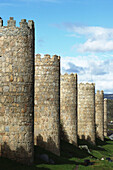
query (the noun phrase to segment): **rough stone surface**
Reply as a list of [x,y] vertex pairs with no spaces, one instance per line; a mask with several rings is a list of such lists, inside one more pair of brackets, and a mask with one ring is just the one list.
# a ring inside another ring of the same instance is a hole
[[8,22],[8,26],[3,26],[3,22],[0,18],[0,149],[1,147],[0,156],[10,158],[23,163],[31,164],[33,161],[34,148],[33,131],[33,112],[34,104],[33,97],[34,67],[33,69],[34,63],[34,22],[30,21],[26,22],[26,20],[21,20],[19,28],[15,26],[16,22],[11,16]]
[[85,83],[87,84],[80,83],[78,87],[78,135],[80,139],[84,139],[87,140],[93,144],[95,144],[95,84],[91,83],[93,84]]
[[105,98],[104,101],[104,134],[105,138],[107,135],[107,109],[108,111],[107,106],[107,98]]
[[34,137],[35,145],[38,145],[52,152],[57,155],[60,155],[60,138],[59,134],[60,116],[60,57],[54,55],[51,59],[50,55],[45,55],[42,59],[40,55],[36,55],[35,60],[35,105],[34,124]]
[[69,74],[63,74],[65,75],[61,75],[60,82],[60,118],[61,124],[60,122],[61,130],[61,137],[62,139],[67,141],[72,144],[77,145],[77,74],[73,74],[67,75]]
[[95,116],[96,130],[96,137],[103,141],[104,141],[104,95],[103,91],[99,92],[101,91],[97,90],[97,94],[95,96]]

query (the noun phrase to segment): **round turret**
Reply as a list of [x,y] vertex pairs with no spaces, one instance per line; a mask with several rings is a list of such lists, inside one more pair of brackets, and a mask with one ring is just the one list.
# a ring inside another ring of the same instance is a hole
[[60,114],[61,134],[61,138],[72,144],[77,145],[77,74],[73,74],[67,75],[69,74],[63,74],[65,75],[61,75],[60,84]]
[[34,137],[35,145],[38,145],[52,152],[57,155],[60,155],[60,137],[59,133],[60,115],[60,57],[56,55],[55,55],[51,57],[47,53],[42,59],[40,54],[37,54],[35,58],[35,111],[34,124],[35,122],[34,129]]
[[80,139],[84,139],[87,140],[93,144],[95,144],[95,85],[94,83],[90,83],[92,84],[86,83],[87,84],[80,83],[78,87],[78,135]]
[[[34,146],[33,139],[33,113],[34,103],[33,99],[34,77],[34,23],[35,22],[31,21],[27,23],[25,19],[22,19],[20,23],[20,27],[16,27],[16,22],[11,16],[8,21],[8,25],[3,27],[3,22],[0,18],[0,112],[2,123],[0,127],[0,136],[1,152],[1,156],[10,158],[23,163],[29,164],[33,163]],[[30,28],[29,26],[30,23]]]
[[98,89],[97,92],[95,96],[95,116],[96,130],[96,137],[103,141],[104,141],[104,94],[102,90],[101,93]]

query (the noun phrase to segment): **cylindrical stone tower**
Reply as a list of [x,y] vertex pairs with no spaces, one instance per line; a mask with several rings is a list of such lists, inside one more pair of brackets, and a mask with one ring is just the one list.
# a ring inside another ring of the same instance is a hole
[[34,122],[34,137],[35,145],[38,145],[52,152],[57,155],[60,155],[60,137],[59,133],[60,121],[60,57],[59,57],[55,55],[51,58],[48,54],[43,57],[42,59],[38,53],[35,58],[35,103]]
[[104,135],[106,138],[107,134],[107,98],[105,98],[104,101]]
[[61,133],[61,137],[62,139],[67,141],[72,144],[77,145],[77,74],[72,74],[68,75],[67,73],[63,75],[61,75],[60,84],[60,117]]
[[13,159],[19,162],[29,164],[33,163],[34,148],[33,131],[33,120],[34,114],[33,116],[34,105],[33,96],[34,96],[33,92],[34,86],[34,32],[34,22],[30,20],[27,24],[26,19],[22,19],[20,23],[20,27],[16,27],[16,22],[11,16],[7,26],[3,26],[3,22],[0,18],[0,140],[1,156]]
[[80,83],[78,87],[78,135],[80,139],[84,139],[87,140],[93,144],[95,144],[95,84],[91,83],[93,84],[85,83],[87,84]]
[[104,141],[104,94],[102,90],[101,93],[98,89],[95,97],[95,116],[96,130],[96,137],[103,141]]

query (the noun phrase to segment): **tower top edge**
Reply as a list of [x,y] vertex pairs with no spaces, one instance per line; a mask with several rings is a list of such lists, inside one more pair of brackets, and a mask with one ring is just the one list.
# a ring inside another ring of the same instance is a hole
[[77,73],[70,73],[72,74],[64,73],[66,74],[61,74],[61,77],[64,78],[77,78]]
[[[20,27],[21,28],[30,28],[30,29],[34,28],[34,21],[32,20],[28,20],[28,21],[27,23],[26,19],[21,19],[20,23],[19,21]],[[4,27],[2,28],[6,27],[4,28],[8,27],[6,28],[12,27],[16,27],[16,20],[14,20],[14,17],[9,17],[9,20],[7,20],[7,26],[4,26],[3,24],[3,20],[1,16],[0,19],[0,27]]]
[[41,62],[54,61],[60,61],[60,56],[56,55],[56,54],[52,56],[48,54],[46,54],[42,57],[40,54],[36,54],[35,57],[37,63],[37,61]]

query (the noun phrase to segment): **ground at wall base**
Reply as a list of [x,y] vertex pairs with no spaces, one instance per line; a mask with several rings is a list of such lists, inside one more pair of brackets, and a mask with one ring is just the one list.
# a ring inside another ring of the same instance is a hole
[[[35,147],[35,161],[34,165],[27,167],[29,166],[22,165],[13,161],[4,158],[0,158],[0,169],[3,170],[25,170],[76,170],[78,167],[78,170],[89,170],[93,169],[98,170],[112,170],[113,168],[113,162],[109,162],[105,159],[108,157],[110,157],[113,161],[113,142],[106,138],[104,142],[96,141],[98,142],[97,146],[93,147],[90,144],[88,147],[91,152],[90,155],[86,150],[80,149],[72,145],[65,142],[61,141],[61,156],[59,157],[39,147]],[[54,159],[55,164],[49,164],[45,163],[37,158],[37,154],[47,154],[53,161]],[[88,160],[86,159],[90,159],[91,162],[95,164],[92,165],[86,166],[85,167],[84,160]],[[79,141],[79,144],[83,145],[83,141]],[[101,160],[99,159],[103,158],[106,160]]]

